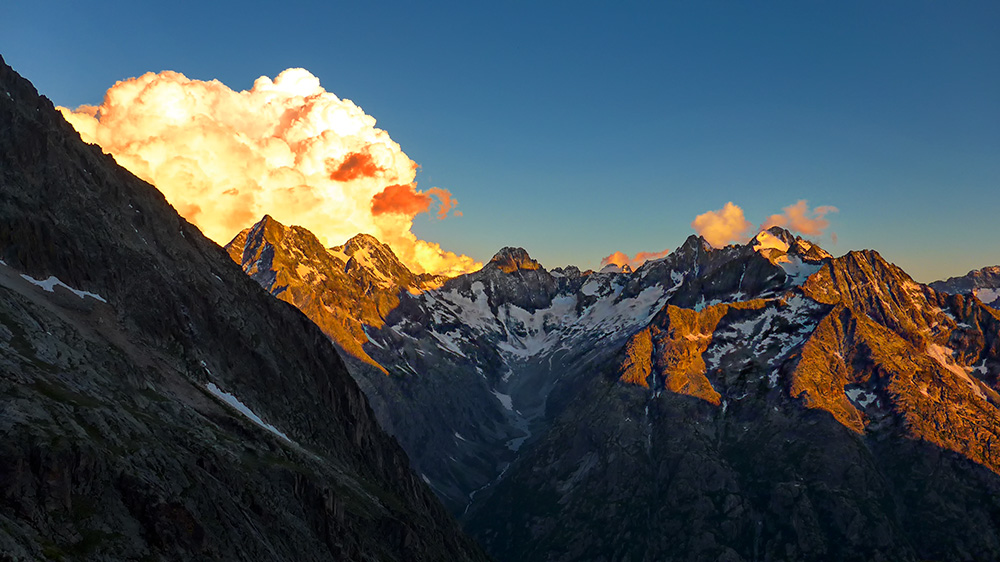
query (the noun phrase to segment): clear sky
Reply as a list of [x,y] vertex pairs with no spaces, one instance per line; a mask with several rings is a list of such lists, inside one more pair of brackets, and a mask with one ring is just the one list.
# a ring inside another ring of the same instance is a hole
[[414,230],[420,237],[484,261],[505,244],[523,246],[547,268],[571,263],[592,268],[612,252],[657,251],[678,246],[692,231],[691,220],[732,200],[755,225],[799,200],[838,207],[819,243],[838,256],[851,249],[874,248],[924,282],[1000,262],[1000,1],[623,2],[464,2],[460,3],[314,2],[51,2],[8,2],[0,19],[0,55],[58,105],[97,104],[114,82],[150,71],[174,70],[196,79],[217,79],[236,90],[248,89],[259,75],[275,76],[287,67],[304,67],[319,78],[325,89],[360,105],[421,167],[416,178],[422,188],[437,186],[451,191],[464,215],[438,220],[428,213],[417,217]]

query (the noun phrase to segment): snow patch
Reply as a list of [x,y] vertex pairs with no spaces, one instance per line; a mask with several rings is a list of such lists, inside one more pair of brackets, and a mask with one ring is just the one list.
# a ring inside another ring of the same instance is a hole
[[329,254],[345,263],[351,258],[348,255],[342,251],[332,249],[328,249]]
[[[452,336],[452,332],[441,334],[435,331],[431,331],[430,335],[436,339],[439,343],[440,348],[453,354],[466,358],[467,357],[458,346],[458,342],[456,341],[456,337]],[[461,336],[461,332],[455,330],[459,337]]]
[[471,328],[480,331],[495,330],[500,329],[489,306],[488,297],[485,292],[485,285],[480,281],[476,281],[471,286],[471,295],[467,296],[453,289],[446,292],[436,291],[430,291],[424,294],[429,300],[440,304],[441,309]]
[[982,302],[989,305],[1000,299],[1000,289],[992,288],[981,288],[974,291],[974,295]]
[[506,409],[509,411],[514,411],[512,400],[511,396],[506,394],[501,393],[494,389],[490,391],[504,407]]
[[587,296],[597,296],[600,292],[600,283],[599,279],[592,277],[581,287],[580,292]]
[[817,272],[822,268],[822,264],[812,264],[804,262],[799,256],[784,256],[785,259],[779,260],[780,267],[784,270],[792,285],[800,285],[810,276]]
[[315,274],[316,270],[311,266],[301,263],[296,264],[296,274],[299,278],[304,279],[310,274]]
[[877,400],[877,395],[873,393],[860,388],[845,388],[845,393],[852,403],[856,404],[862,408],[866,408],[871,404]]
[[779,377],[779,372],[776,368],[775,370],[771,372],[768,376],[768,383],[770,388],[775,388],[777,385]]
[[25,274],[21,274],[22,278],[48,292],[54,292],[54,288],[57,286],[63,287],[81,298],[89,297],[104,303],[108,302],[104,298],[97,294],[90,292],[75,289],[67,285],[54,276],[50,276],[47,280],[38,280]]
[[[375,340],[369,335],[367,330],[367,326],[362,326],[362,328],[367,340],[367,342],[381,349],[384,349],[384,346]],[[329,307],[328,308],[329,311]]]
[[280,437],[290,443],[294,443],[285,434],[272,425],[265,422],[248,407],[233,395],[222,390],[218,386],[211,382],[206,385],[207,390],[215,396],[236,410],[259,426]]
[[393,284],[392,280],[383,273],[377,261],[372,257],[368,248],[359,248],[351,257],[355,263],[368,272],[382,288],[391,288]]
[[701,312],[707,307],[711,307],[723,303],[723,300],[716,298],[706,302],[704,295],[701,295],[698,303],[694,307],[695,312]]
[[[817,304],[811,300],[796,296],[785,301],[783,306],[769,306],[747,319],[732,323],[717,330],[713,344],[706,354],[706,364],[716,365],[723,356],[738,349],[750,351],[757,358],[767,358],[767,365],[776,366],[793,350],[802,344],[815,327],[816,323],[812,319],[813,309]],[[777,386],[779,374],[776,368],[768,377],[771,387]]]
[[963,367],[954,362],[954,351],[947,347],[930,343],[927,348],[927,354],[944,368],[953,373],[967,383],[979,397],[986,399],[986,396],[977,383],[969,375]]

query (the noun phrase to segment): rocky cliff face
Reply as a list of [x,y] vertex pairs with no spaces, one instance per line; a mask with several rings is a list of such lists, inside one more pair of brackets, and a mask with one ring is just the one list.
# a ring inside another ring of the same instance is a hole
[[297,307],[334,340],[341,349],[354,358],[380,369],[361,347],[367,340],[363,326],[380,327],[386,314],[398,306],[400,292],[417,292],[439,286],[444,280],[427,274],[414,275],[400,262],[389,247],[369,235],[359,234],[343,245],[326,249],[310,231],[297,226],[287,227],[266,215],[260,222],[238,234],[226,247],[230,257],[271,294]]
[[110,560],[157,559],[274,560],[401,560],[484,559],[409,467],[405,453],[378,426],[366,400],[324,334],[296,310],[270,297],[217,247],[176,214],[155,188],[135,178],[94,146],[88,146],[33,88],[0,60],[0,391],[0,551],[14,560]]

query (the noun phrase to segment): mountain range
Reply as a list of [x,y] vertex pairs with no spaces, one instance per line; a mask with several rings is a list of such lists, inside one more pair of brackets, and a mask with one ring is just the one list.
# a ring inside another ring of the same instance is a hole
[[970,294],[975,296],[982,302],[995,308],[1000,308],[1000,266],[992,266],[969,272],[964,276],[950,278],[946,280],[933,282],[929,285],[939,291],[952,294]]
[[[421,289],[406,276],[371,271],[406,268],[371,237],[354,238],[345,246],[383,250],[380,260],[358,259],[354,268],[382,284],[350,285],[351,277],[321,266],[329,253],[303,231],[266,218],[229,244],[230,255],[276,296],[300,307],[320,325],[337,315],[337,295],[364,293],[383,303],[386,290],[399,299],[344,341],[339,333],[327,332],[344,350],[359,345],[364,355],[348,363],[383,426],[397,437],[422,477],[493,555],[502,560],[991,559],[1000,555],[997,437],[1000,431],[998,312],[967,291],[920,285],[872,250],[835,258],[816,245],[777,227],[762,231],[747,244],[716,249],[694,235],[670,255],[630,271],[611,268],[589,273],[572,267],[547,270],[520,248],[502,248],[482,270]],[[327,261],[347,272],[351,258]],[[310,237],[309,252],[293,242]],[[264,271],[263,263],[293,264]]]

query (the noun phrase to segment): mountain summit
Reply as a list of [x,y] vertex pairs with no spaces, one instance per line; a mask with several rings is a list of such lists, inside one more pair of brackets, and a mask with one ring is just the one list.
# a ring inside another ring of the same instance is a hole
[[415,275],[400,262],[389,246],[366,234],[359,234],[340,246],[326,249],[315,235],[302,227],[284,225],[267,215],[256,224],[238,234],[226,247],[231,259],[271,294],[297,307],[322,329],[340,348],[352,357],[379,367],[361,347],[367,340],[363,326],[381,327],[386,315],[398,306],[400,292],[421,292],[440,285],[443,279],[430,275]]
[[491,258],[487,265],[493,266],[505,273],[512,273],[516,271],[530,271],[542,269],[540,264],[531,258],[523,248],[504,247]]

